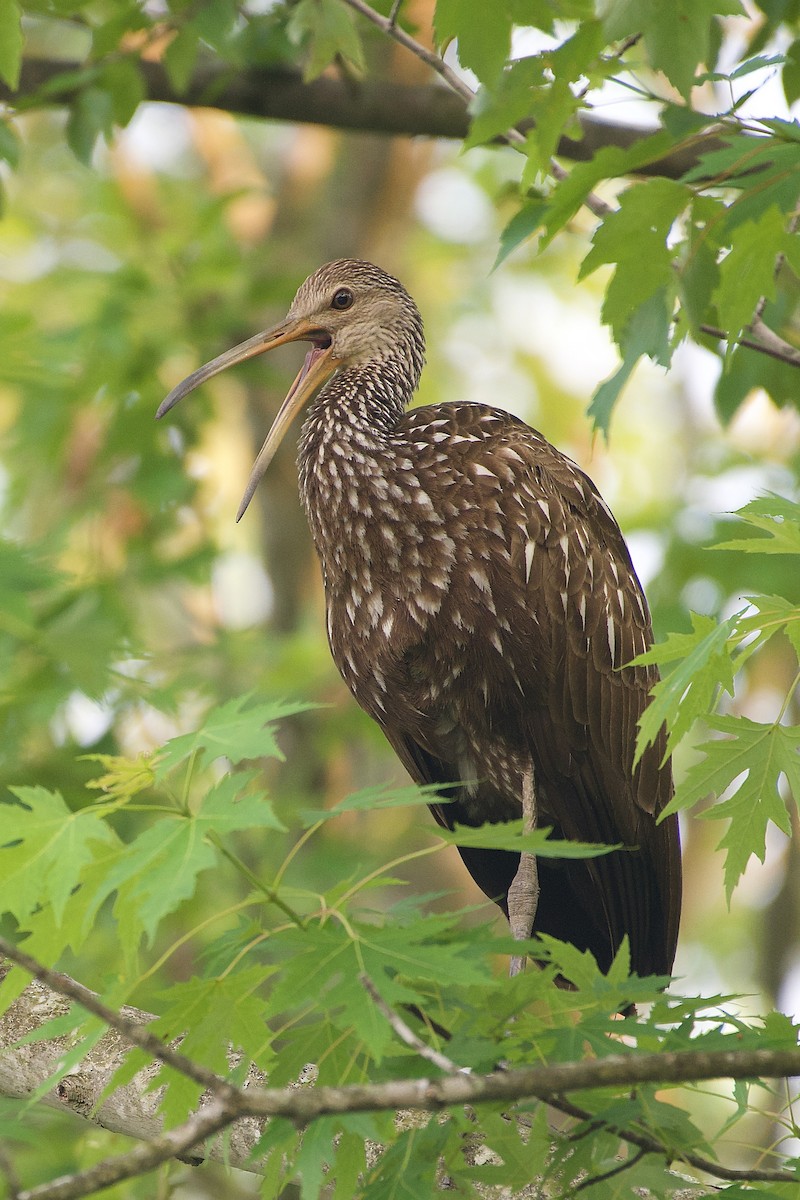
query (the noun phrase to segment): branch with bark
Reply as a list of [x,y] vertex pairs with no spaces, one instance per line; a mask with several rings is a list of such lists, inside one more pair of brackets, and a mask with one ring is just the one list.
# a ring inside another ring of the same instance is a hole
[[[362,981],[381,1013],[402,1040],[415,1049],[442,1073],[437,1078],[409,1079],[362,1085],[265,1087],[261,1076],[253,1075],[242,1088],[196,1063],[146,1030],[152,1015],[130,1008],[116,1012],[78,982],[39,963],[16,946],[0,938],[0,953],[33,975],[35,980],[0,1019],[0,1094],[26,1099],[51,1078],[57,1080],[42,1102],[79,1115],[109,1129],[143,1139],[146,1145],[45,1185],[17,1192],[17,1200],[72,1200],[131,1176],[145,1174],[171,1158],[192,1156],[190,1162],[223,1155],[212,1139],[221,1131],[229,1130],[223,1157],[232,1165],[258,1171],[250,1156],[266,1121],[278,1115],[303,1128],[321,1117],[347,1113],[410,1110],[437,1112],[449,1107],[537,1099],[589,1125],[595,1118],[568,1098],[571,1093],[601,1087],[631,1088],[644,1083],[691,1083],[718,1078],[751,1079],[800,1075],[800,1049],[616,1054],[603,1058],[549,1064],[478,1075],[466,1072],[445,1056],[425,1052],[419,1038],[383,1000],[371,980]],[[106,1022],[110,1030],[73,1072],[59,1076],[58,1066],[70,1044],[65,1036],[36,1042],[29,1036],[55,1016],[63,1015],[75,1002]],[[162,1063],[206,1087],[198,1110],[177,1127],[165,1132],[158,1112],[162,1093],[152,1087]],[[729,1169],[693,1154],[687,1163],[724,1179],[795,1181],[792,1172],[778,1169]],[[147,1051],[155,1060],[128,1084],[105,1096],[106,1088],[132,1045]],[[609,1132],[641,1151],[672,1160],[670,1148],[642,1130],[614,1129]]]
[[[472,90],[444,60],[360,0],[342,0],[432,69],[443,82],[413,86],[386,80],[341,78],[328,74],[306,82],[298,71],[262,67],[238,72],[211,60],[199,64],[185,90],[177,91],[161,63],[137,59],[148,101],[217,108],[234,114],[264,119],[314,124],[345,130],[400,136],[418,136],[463,140],[469,131]],[[94,68],[79,62],[54,59],[25,59],[16,93],[0,83],[0,101],[23,111],[30,106],[70,104],[89,82]],[[590,161],[600,150],[610,147],[628,150],[654,131],[601,119],[585,111],[580,114],[581,138],[561,137],[558,147],[559,157],[573,162]],[[708,132],[640,169],[637,174],[677,179],[698,165],[701,157],[724,146],[713,123]],[[737,341],[743,346],[795,367],[800,366],[800,351],[770,329],[757,311],[749,328]],[[592,193],[584,201],[594,214],[605,219],[613,208]],[[523,122],[500,140],[521,144],[532,122]],[[727,331],[703,324],[700,331],[721,341],[728,339]],[[558,162],[551,164],[556,179],[567,174]]]
[[[349,131],[388,135],[464,140],[470,128],[469,98],[439,83],[412,85],[386,80],[341,78],[329,73],[305,82],[300,72],[287,68],[253,68],[235,72],[216,61],[201,62],[184,90],[176,90],[163,66],[157,62],[137,59],[148,101],[218,109],[238,116],[315,125]],[[90,70],[83,62],[62,59],[26,58],[23,63],[19,86],[14,92],[0,82],[0,101],[22,112],[29,108],[69,104],[89,82]],[[631,148],[654,131],[599,118],[588,111],[580,115],[582,138],[562,137],[558,155],[573,162],[589,161],[603,147]],[[721,147],[721,143],[713,129],[708,135],[642,168],[641,174],[677,178],[698,164],[700,155]],[[531,126],[530,122],[519,125],[522,133]]]

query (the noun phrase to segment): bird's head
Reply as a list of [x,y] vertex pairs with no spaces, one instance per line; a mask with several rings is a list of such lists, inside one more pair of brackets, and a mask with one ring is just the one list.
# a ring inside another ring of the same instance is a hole
[[395,381],[410,394],[416,386],[423,363],[424,347],[421,317],[415,303],[399,281],[371,263],[357,260],[338,260],[322,266],[300,286],[284,321],[223,353],[191,374],[174,388],[158,408],[157,417],[162,417],[184,396],[223,370],[288,342],[305,341],[311,344],[303,365],[277,415],[256,460],[236,520],[240,519],[294,417],[329,378],[339,370],[374,364],[376,369],[389,369]]

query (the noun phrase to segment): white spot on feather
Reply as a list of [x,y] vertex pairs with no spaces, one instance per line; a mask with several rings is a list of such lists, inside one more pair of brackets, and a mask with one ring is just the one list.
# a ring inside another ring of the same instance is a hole
[[469,569],[468,573],[470,577],[479,589],[488,594],[491,594],[491,589],[488,577],[483,569],[476,565],[472,565]]
[[616,641],[616,633],[614,621],[611,616],[607,616],[607,626],[608,640],[612,664],[614,666]]
[[531,573],[535,549],[535,542],[531,540],[527,540],[525,546],[525,578],[526,584],[529,582]]

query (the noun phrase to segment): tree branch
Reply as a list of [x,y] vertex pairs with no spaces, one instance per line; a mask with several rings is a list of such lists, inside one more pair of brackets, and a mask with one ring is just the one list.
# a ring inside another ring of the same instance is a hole
[[19,965],[40,981],[65,998],[76,1002],[120,1034],[130,1043],[143,1050],[157,1060],[173,1068],[202,1086],[225,1098],[233,1092],[226,1080],[184,1056],[147,1030],[140,1021],[128,1017],[104,1004],[95,993],[75,980],[44,965],[4,938],[0,937],[0,955]]
[[[413,1079],[366,1085],[271,1089],[253,1085],[238,1089],[222,1080],[222,1097],[210,1092],[190,1120],[164,1136],[158,1112],[161,1093],[152,1089],[158,1066],[154,1064],[98,1104],[131,1043],[143,1046],[141,1025],[154,1018],[133,1008],[117,1014],[75,980],[35,963],[37,976],[50,979],[53,990],[34,982],[0,1019],[0,1093],[19,1098],[28,1097],[54,1073],[67,1045],[65,1037],[29,1044],[27,1035],[63,1011],[79,996],[113,1019],[113,1031],[83,1060],[80,1070],[65,1077],[43,1102],[93,1120],[104,1127],[149,1141],[142,1154],[108,1160],[94,1187],[108,1186],[113,1163],[129,1175],[147,1171],[165,1159],[183,1153],[217,1131],[231,1125],[231,1134],[223,1155],[231,1165],[259,1171],[249,1156],[267,1118],[281,1115],[301,1127],[322,1116],[350,1112],[407,1109],[437,1111],[450,1106],[500,1100],[540,1099],[575,1119],[592,1123],[594,1116],[565,1097],[568,1092],[599,1087],[629,1087],[646,1082],[667,1083],[692,1082],[720,1077],[749,1078],[800,1075],[800,1047],[776,1051],[683,1052],[615,1055],[604,1059],[552,1064],[479,1076],[456,1070],[437,1080]],[[794,1173],[773,1168],[727,1168],[695,1155],[683,1155],[682,1162],[727,1180],[795,1181]],[[608,1128],[622,1140],[670,1161],[672,1150],[644,1131]],[[87,1191],[83,1182],[83,1192],[21,1192],[18,1200],[64,1200]],[[190,1077],[197,1079],[206,1069],[189,1061]],[[181,1070],[188,1060],[179,1055],[170,1065]],[[151,1159],[145,1152],[151,1144],[159,1157]],[[457,1066],[443,1056],[439,1068]],[[222,1158],[222,1151],[212,1146],[210,1156]],[[16,957],[33,961],[14,948]]]
[[446,1073],[455,1073],[459,1071],[469,1074],[471,1069],[460,1067],[445,1055],[426,1044],[391,1007],[384,999],[368,975],[362,973],[360,981],[380,1011],[401,1041],[413,1049],[424,1059]]
[[[242,116],[299,123],[308,123],[358,132],[462,140],[468,134],[470,121],[466,98],[439,84],[412,86],[385,80],[352,81],[323,76],[305,83],[299,72],[276,68],[235,71],[207,61],[197,67],[185,91],[177,92],[161,63],[136,60],[145,85],[146,100],[195,107],[211,107]],[[31,107],[58,106],[71,102],[91,80],[91,68],[76,60],[25,59],[17,92],[0,83],[0,100],[22,112]],[[580,115],[583,138],[561,138],[558,155],[572,161],[588,161],[603,147],[629,148],[653,131],[601,119],[588,112]],[[719,138],[714,133],[642,169],[641,173],[677,178],[698,163],[699,154],[721,147]],[[529,126],[521,122],[521,133]]]
[[[58,1073],[61,1060],[74,1043],[66,1035],[37,1041],[31,1037],[40,1027],[68,1012],[73,997],[64,994],[72,985],[82,991],[81,984],[57,973],[58,992],[35,980],[0,1017],[0,1095],[26,1101],[50,1081],[51,1087],[39,1101],[47,1106],[89,1120],[103,1128],[151,1143],[163,1135],[163,1123],[159,1110],[163,1097],[163,1087],[159,1087],[159,1063],[153,1060],[128,1083],[109,1092],[109,1085],[130,1052],[134,1025],[143,1026],[154,1019],[154,1015],[128,1006],[117,1016],[117,1025],[126,1031],[125,1035],[112,1027],[75,1067],[65,1075]],[[224,1146],[214,1145],[204,1150],[204,1156],[221,1159],[241,1169],[258,1172],[258,1164],[250,1160],[251,1151],[262,1131],[263,1123],[246,1117],[232,1123]],[[204,1113],[214,1094],[207,1091],[195,1115]],[[0,980],[11,968],[0,964]],[[252,1071],[251,1082],[264,1082]],[[8,1180],[9,1163],[1,1166]]]

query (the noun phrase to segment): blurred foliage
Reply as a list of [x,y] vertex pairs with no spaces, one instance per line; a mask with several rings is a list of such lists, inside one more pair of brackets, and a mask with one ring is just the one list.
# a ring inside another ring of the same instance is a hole
[[[797,5],[766,4],[741,25],[739,63],[715,71],[731,4],[632,5],[610,4],[601,22],[587,3],[542,4],[439,0],[435,29],[480,80],[469,154],[459,161],[438,149],[423,182],[434,201],[403,209],[383,244],[424,310],[431,348],[420,399],[500,397],[590,469],[646,565],[665,678],[641,735],[666,718],[675,736],[679,804],[727,821],[718,856],[706,821],[687,825],[687,903],[678,971],[685,979],[664,997],[654,981],[629,981],[623,954],[607,978],[571,949],[548,943],[544,970],[506,980],[507,940],[485,904],[463,916],[453,896],[464,876],[419,810],[424,797],[384,786],[401,778],[375,731],[345,695],[328,658],[317,577],[304,542],[299,607],[286,631],[268,622],[285,565],[261,543],[286,517],[292,470],[246,527],[231,524],[254,439],[252,386],[280,393],[282,365],[260,362],[204,389],[169,427],[152,421],[159,400],[186,371],[269,322],[316,260],[315,224],[345,216],[318,181],[340,164],[357,175],[362,143],[155,109],[120,136],[145,94],[141,60],[158,57],[180,93],[204,60],[233,72],[289,64],[311,77],[335,61],[347,72],[374,69],[379,38],[337,0],[272,5],[25,3],[22,47],[16,0],[0,0],[0,76],[13,87],[24,50],[82,62],[0,119],[6,210],[0,233],[0,425],[4,530],[0,546],[0,775],[4,796],[0,901],[5,931],[108,997],[156,1012],[164,1036],[187,1030],[186,1052],[219,1069],[230,1039],[277,1084],[293,1081],[309,1060],[333,1083],[428,1075],[431,1066],[398,1042],[357,979],[366,970],[392,1004],[415,1004],[453,1036],[443,1045],[433,1024],[415,1026],[456,1062],[473,1068],[657,1049],[794,1045],[798,1030],[770,1005],[797,1010],[800,913],[790,829],[798,826],[786,781],[797,780],[797,452],[798,369],[701,333],[703,323],[741,332],[764,295],[763,320],[789,341],[797,338],[797,241],[787,231],[800,189],[797,124],[745,115],[753,80],[780,76],[788,101],[798,98]],[[479,1127],[496,1157],[471,1166],[461,1152],[477,1127],[460,1112],[399,1131],[385,1115],[321,1121],[302,1139],[283,1121],[268,1126],[265,1196],[298,1179],[307,1198],[335,1177],[336,1197],[429,1196],[444,1172],[466,1196],[482,1183],[518,1189],[540,1172],[550,1194],[628,1195],[634,1183],[664,1197],[677,1186],[657,1154],[619,1166],[617,1127],[638,1125],[680,1157],[693,1152],[749,1163],[763,1144],[797,1173],[791,1098],[770,1087],[600,1093],[580,1097],[587,1115],[555,1124],[533,1105],[524,1131],[487,1105]],[[596,88],[618,81],[660,112],[663,130],[643,148],[602,152],[555,184],[547,169],[555,143]],[[112,1153],[124,1139],[4,1104],[0,1127],[26,1184],[78,1169]],[[626,183],[626,175],[714,126],[725,143],[682,179]],[[533,24],[552,40],[506,67],[514,24]],[[538,121],[521,154],[483,144],[526,115]],[[611,447],[593,443],[585,400],[606,373],[614,382],[595,396],[594,417],[605,425],[616,400]],[[197,1090],[170,1073],[165,1112],[174,1122],[196,1102]],[[596,229],[580,205],[595,186],[619,204]],[[796,1183],[722,1189],[721,1195],[789,1195]],[[188,1168],[162,1171],[159,1195],[181,1194]],[[602,314],[625,361],[615,375],[611,347],[595,333]],[[147,1178],[111,1189],[118,1197],[155,1194]],[[474,233],[457,231],[460,205],[483,214]],[[621,1027],[609,1014],[630,998],[644,1007]],[[396,159],[376,203],[385,208],[398,189]],[[222,1195],[250,1194],[249,1184],[221,1177]],[[671,383],[639,358],[677,364]],[[391,1148],[366,1169],[366,1139]],[[5,1004],[26,979],[15,971],[3,987]],[[764,1000],[732,1000],[728,993],[762,989]],[[552,988],[557,973],[576,982],[571,994]],[[685,357],[687,333],[706,346]],[[52,112],[62,87],[72,99]]]

